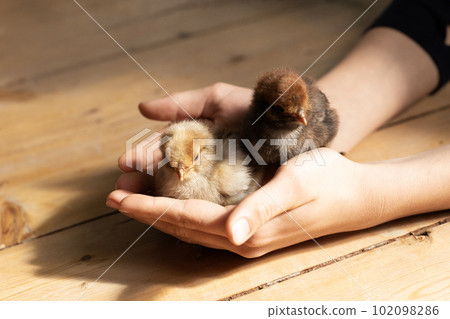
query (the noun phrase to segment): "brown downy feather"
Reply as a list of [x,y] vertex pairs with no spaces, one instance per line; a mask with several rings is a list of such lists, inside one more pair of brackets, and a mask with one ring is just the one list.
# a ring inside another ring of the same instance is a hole
[[[280,164],[280,145],[270,145],[270,139],[277,139],[287,150],[287,160],[313,147],[326,147],[336,135],[338,127],[338,116],[335,109],[331,108],[327,98],[309,78],[299,78],[298,74],[286,68],[277,68],[262,75],[257,82],[248,114],[245,120],[245,124],[240,134],[241,138],[249,140],[254,145],[261,139],[267,139],[258,152],[266,163]],[[289,145],[288,139],[297,139],[297,145]]]

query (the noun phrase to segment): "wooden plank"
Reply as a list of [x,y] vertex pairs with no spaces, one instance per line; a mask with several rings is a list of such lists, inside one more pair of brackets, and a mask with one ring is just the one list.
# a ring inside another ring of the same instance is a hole
[[[91,287],[91,283],[148,227],[120,215],[107,217],[0,251],[0,285],[0,300],[75,300],[85,293],[82,300],[214,300],[223,298],[294,272],[305,269],[329,260],[329,256],[310,241],[252,260],[245,259],[229,252],[210,249],[199,246],[182,243],[171,237],[152,229],[99,281]],[[402,235],[425,225],[432,224],[449,216],[449,213],[435,213],[396,221],[363,231],[324,237],[317,239],[332,257],[338,257],[385,240]],[[359,295],[359,288],[349,280],[349,292]],[[359,278],[360,274],[349,270],[350,274]]]
[[[450,300],[450,278],[448,274],[450,267],[450,247],[447,243],[450,239],[450,225],[448,218],[446,223],[435,227],[429,228],[424,235],[415,236],[411,234],[401,237],[386,245],[340,261],[339,265],[348,271],[352,276],[371,296],[375,300]],[[354,282],[347,277],[335,263],[271,286],[237,298],[237,300],[371,300],[363,291],[354,289]]]
[[[329,257],[313,243],[309,242],[276,252],[262,258],[249,261],[229,253],[203,249],[199,247],[183,244],[177,246],[176,241],[167,236],[152,231],[149,237],[133,248],[123,260],[111,269],[109,274],[92,288],[86,296],[87,299],[155,299],[162,300],[203,299],[208,300],[222,298],[297,271],[328,261]],[[143,230],[145,226],[130,221],[125,223],[126,218],[121,216],[113,216],[82,225],[68,230],[0,251],[0,259],[9,261],[0,267],[5,279],[0,295],[1,299],[76,299],[90,281],[94,280]],[[326,237],[318,240],[332,256],[337,257],[409,232],[413,230],[436,222],[448,216],[448,213],[429,214],[403,219],[363,231]],[[399,147],[404,139],[403,133],[418,125],[410,121],[383,130],[387,136],[384,146],[391,156],[401,155],[404,150]],[[448,121],[448,110],[421,119],[421,125],[426,128],[434,127],[433,136],[447,137],[448,127],[439,123]],[[417,139],[416,148],[424,148],[429,146],[429,139]],[[77,262],[84,255],[96,256],[91,263]],[[198,260],[200,250],[205,256]],[[369,160],[373,153],[366,155]],[[170,250],[174,255],[167,255]]]
[[[32,81],[68,71],[72,69],[124,56],[122,52],[108,37],[74,2],[69,1],[58,3],[57,9],[51,0],[43,1],[31,6],[25,1],[7,0],[1,13],[0,28],[6,54],[1,56],[0,65],[2,72],[0,76],[0,86],[20,85],[23,81]],[[213,33],[237,23],[259,19],[266,14],[275,14],[279,11],[287,11],[300,3],[295,4],[292,0],[274,1],[198,1],[177,0],[173,1],[116,1],[78,1],[86,10],[131,53],[173,44],[201,34]],[[303,6],[314,6],[314,0],[302,1]]]
[[[109,212],[103,203],[105,194],[110,190],[118,173],[115,169],[115,159],[123,149],[123,141],[145,126],[158,127],[140,118],[133,106],[141,99],[158,97],[163,94],[126,58],[117,58],[42,77],[37,82],[18,85],[19,95],[5,94],[0,102],[0,117],[4,123],[0,136],[0,197],[2,201],[2,219],[19,227],[8,238],[7,245],[62,228]],[[171,91],[193,88],[219,80],[250,86],[259,72],[277,64],[288,65],[299,69],[306,68],[338,35],[337,28],[344,30],[362,10],[366,2],[322,3],[303,10],[299,9],[279,13],[222,29],[149,50],[137,51],[136,57]],[[85,295],[85,299],[153,299],[158,300],[219,299],[293,272],[328,261],[328,256],[311,243],[305,243],[250,261],[228,253],[180,243],[170,237],[152,230],[108,274]],[[119,215],[107,217],[0,251],[3,262],[0,266],[0,298],[17,300],[48,299],[75,300],[146,227]],[[340,256],[440,220],[449,214],[441,213],[408,218],[364,231],[327,237],[319,240],[333,256]],[[384,142],[384,155],[393,157],[433,147],[437,135],[447,138],[448,127],[441,122],[435,129],[432,123],[437,119],[429,115],[419,122],[425,128],[433,127],[433,136],[421,139],[410,149],[399,147],[405,141],[402,135],[412,129],[398,128],[409,123],[386,128],[378,140]],[[369,20],[357,26],[310,73],[317,76],[336,62],[350,47]],[[363,161],[379,158],[368,143],[366,151],[358,151],[363,143],[351,155]],[[329,19],[329,24],[314,19],[322,14]],[[185,56],[193,57],[191,63],[186,63]]]
[[375,161],[401,157],[439,147],[450,143],[450,105],[437,112],[432,112],[426,115],[394,126],[379,130],[369,136],[364,140],[353,150],[347,156],[356,161]]
[[[147,126],[157,130],[162,125],[142,119],[135,107],[140,100],[162,97],[163,93],[152,81],[125,56],[115,58],[40,78],[37,82],[23,84],[20,89],[25,98],[10,99],[11,94],[4,98],[0,110],[2,128],[0,136],[0,198],[23,213],[25,227],[11,230],[11,234],[23,232],[22,238],[38,236],[106,213],[110,210],[103,205],[106,194],[111,190],[119,173],[116,168],[116,159],[124,150],[125,140]],[[361,12],[364,2],[338,4],[321,2],[310,6],[296,6],[265,15],[269,6],[242,7],[248,15],[257,13],[262,15],[244,22],[168,45],[139,52],[134,56],[170,91],[187,89],[206,85],[218,80],[222,80],[240,84],[251,85],[259,72],[277,64],[283,64],[306,68],[338,35],[337,29],[342,30]],[[348,50],[365,25],[359,23],[340,44],[339,52]],[[240,10],[241,2],[230,2],[228,15],[231,22],[232,12]],[[338,54],[328,56],[321,65],[327,67],[336,62]],[[214,14],[210,14],[212,21],[224,11],[224,6],[218,6]],[[310,16],[323,16],[329,18],[329,24],[314,20]],[[93,33],[106,38],[101,30],[82,33],[89,39]],[[191,12],[191,18],[204,15],[206,8]],[[242,56],[240,62],[236,62],[236,56]],[[16,240],[3,242],[8,245]],[[78,54],[75,49],[69,55]],[[81,24],[90,24],[86,19]],[[99,40],[98,47],[104,47]],[[309,42],[308,49],[303,45]],[[179,29],[174,27],[173,34]]]
[[390,126],[399,122],[414,118],[421,116],[425,116],[448,106],[450,99],[450,84],[448,84],[437,92],[424,98],[402,112],[394,117],[388,122],[386,126]]
[[[43,76],[59,70],[66,70],[71,65],[76,66],[85,63],[90,59],[98,59],[113,54],[118,54],[120,50],[87,16],[73,1],[58,2],[56,7],[54,0],[47,0],[31,5],[25,0],[7,0],[2,2],[0,9],[1,14],[0,27],[5,54],[0,61],[0,65],[3,72],[0,76],[0,84],[4,85]],[[120,41],[138,41],[147,45],[176,36],[176,28],[161,25],[165,18],[170,22],[174,15],[179,15],[183,10],[189,22],[191,10],[206,5],[201,1],[190,1],[184,0],[147,2],[143,1],[98,1],[77,1],[108,30],[113,33],[117,33]],[[208,29],[214,21],[195,16],[204,23],[204,28]],[[139,25],[146,23],[146,33],[136,32]],[[127,31],[134,36],[123,38],[119,34]],[[177,26],[184,23],[180,21]]]

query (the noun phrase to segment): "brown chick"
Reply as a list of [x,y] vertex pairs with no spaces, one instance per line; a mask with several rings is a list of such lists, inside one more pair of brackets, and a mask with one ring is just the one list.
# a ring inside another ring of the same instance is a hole
[[[303,148],[305,140],[312,139],[316,147],[326,146],[336,135],[338,126],[338,117],[336,111],[330,107],[327,97],[318,89],[309,78],[300,78],[297,82],[298,74],[286,68],[277,68],[260,76],[255,88],[248,115],[245,120],[244,128],[240,134],[242,139],[249,139],[253,146],[261,139],[267,139],[258,152],[266,163],[280,164],[281,144],[287,151],[287,160],[309,149]],[[286,139],[297,139],[296,145],[287,145],[293,142]],[[279,145],[271,145],[271,139],[280,139],[272,144],[282,143]]]
[[229,205],[236,204],[256,189],[256,184],[252,180],[252,170],[248,167],[241,164],[247,155],[239,149],[237,143],[230,142],[227,138],[221,139],[223,143],[223,157],[216,159],[210,159],[216,152],[216,145],[208,145],[204,142],[197,142],[206,139],[219,139],[223,134],[215,130],[205,122],[187,120],[171,124],[164,132],[170,139],[160,147],[163,152],[170,162],[160,168],[155,177],[155,188],[158,195],[182,199],[204,199],[222,205]]

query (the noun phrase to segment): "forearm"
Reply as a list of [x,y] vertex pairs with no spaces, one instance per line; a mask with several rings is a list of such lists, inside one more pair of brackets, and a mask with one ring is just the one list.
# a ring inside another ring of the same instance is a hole
[[371,176],[371,180],[366,182],[371,185],[372,189],[368,194],[371,197],[366,200],[377,208],[373,210],[375,215],[373,219],[375,225],[376,224],[403,217],[421,213],[442,210],[450,208],[450,145],[407,157],[393,160],[374,163],[361,164],[367,169],[367,176]]
[[432,91],[437,85],[439,78],[438,71],[432,59],[420,46],[406,36],[395,30],[387,28],[376,28],[369,31],[346,58],[318,81],[318,85],[329,98],[331,105],[336,108],[340,118],[340,125],[338,133],[330,147],[339,151],[348,151],[367,135],[383,124],[394,115],[409,105]]

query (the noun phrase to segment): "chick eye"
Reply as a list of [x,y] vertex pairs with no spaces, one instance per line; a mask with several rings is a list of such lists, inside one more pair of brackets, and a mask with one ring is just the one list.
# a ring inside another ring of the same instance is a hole
[[197,161],[199,158],[199,153],[197,153],[194,159],[194,161]]
[[274,111],[278,112],[279,113],[283,113],[284,111],[283,107],[282,107],[278,105],[274,105],[273,107]]

